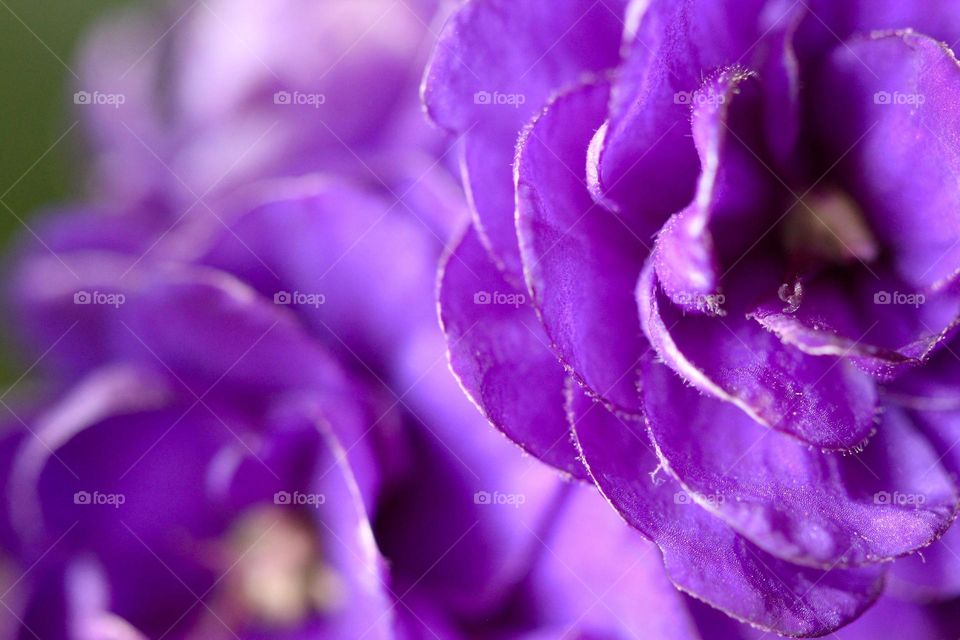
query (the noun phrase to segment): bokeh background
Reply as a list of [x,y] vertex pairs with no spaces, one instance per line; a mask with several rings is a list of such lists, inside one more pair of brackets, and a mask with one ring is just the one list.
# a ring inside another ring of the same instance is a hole
[[[80,38],[91,23],[105,12],[117,7],[138,4],[143,0],[0,0],[0,79],[3,89],[0,93],[0,245],[5,256],[9,251],[10,243],[21,233],[29,233],[17,218],[28,221],[39,209],[65,201],[70,195],[78,196],[82,177],[76,170],[78,157],[82,152],[82,135],[74,119],[71,87],[73,78],[70,68]],[[23,366],[6,331],[0,331],[0,383],[7,385],[22,374]]]

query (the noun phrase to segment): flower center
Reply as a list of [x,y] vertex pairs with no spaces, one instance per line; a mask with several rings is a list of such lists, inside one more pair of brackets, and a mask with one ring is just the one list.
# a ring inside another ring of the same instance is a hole
[[862,211],[855,201],[845,192],[835,187],[812,192],[801,199],[788,213],[783,226],[783,243],[788,255],[794,260],[804,265],[826,265],[847,264],[856,261],[868,263],[876,259],[879,253],[878,244],[867,224]]
[[226,579],[225,590],[232,609],[242,611],[242,616],[264,626],[275,628],[291,628],[302,622],[310,615],[328,613],[345,604],[345,588],[340,577],[334,569],[324,563],[320,541],[313,523],[292,511],[270,506],[253,509],[237,520],[227,538],[230,571]]

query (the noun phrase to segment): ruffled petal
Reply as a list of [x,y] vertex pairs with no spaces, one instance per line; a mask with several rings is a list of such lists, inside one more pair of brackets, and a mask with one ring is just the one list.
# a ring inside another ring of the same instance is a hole
[[761,166],[743,138],[747,134],[734,132],[734,127],[743,130],[733,119],[742,120],[757,109],[758,99],[752,90],[746,95],[740,95],[743,90],[756,88],[748,81],[755,76],[740,66],[721,70],[693,94],[692,131],[702,168],[695,196],[691,204],[668,220],[657,236],[654,259],[660,284],[672,301],[690,312],[718,312],[716,301],[721,283],[719,267],[721,255],[740,255],[748,242],[762,233],[757,227],[765,223],[766,203],[772,195],[766,185],[770,181],[765,168]]
[[919,292],[942,287],[960,273],[960,192],[955,188],[960,172],[960,115],[955,98],[960,88],[960,66],[950,50],[933,39],[910,32],[898,32],[853,39],[836,49],[817,82],[817,94],[832,97],[816,104],[823,144],[828,152],[828,161],[842,158],[836,172],[864,212],[872,232],[888,250],[895,270]]
[[[949,416],[960,410],[960,389],[957,384],[960,379],[960,342],[955,338],[921,367],[915,368],[896,380],[887,391],[887,396],[892,402],[908,408],[916,410],[929,417]],[[954,472],[960,473],[960,460],[951,457],[946,460],[951,464]]]
[[863,452],[847,456],[823,454],[783,434],[766,430],[733,405],[703,396],[687,386],[666,366],[652,364],[644,370],[644,400],[651,434],[661,463],[707,511],[723,519],[728,525],[770,553],[785,560],[829,569],[835,566],[856,566],[890,560],[931,544],[951,525],[957,511],[957,492],[951,477],[938,461],[938,454],[900,410],[888,409],[874,439]]
[[660,547],[669,578],[681,589],[739,619],[789,636],[823,635],[855,619],[879,596],[882,586],[882,569],[875,567],[826,571],[790,564],[761,550],[694,503],[673,479],[657,474],[658,462],[650,450],[642,423],[625,423],[580,393],[571,398],[575,434],[590,472],[602,492],[625,519]]
[[466,3],[446,24],[425,75],[423,95],[428,114],[439,125],[464,135],[463,168],[472,203],[478,235],[499,263],[519,280],[520,260],[513,220],[514,200],[510,169],[519,132],[553,93],[575,82],[581,74],[611,68],[618,63],[622,29],[622,0],[595,3],[588,0],[559,0],[547,4],[534,0],[476,0]]
[[[894,640],[902,634],[902,630],[909,629],[910,638],[918,640],[944,640],[953,635],[949,616],[934,608],[917,605],[884,596],[859,618],[828,637],[834,640]],[[736,622],[716,611],[697,603],[692,603],[691,607],[703,634],[703,640],[770,640],[770,634]]]
[[562,470],[580,477],[585,475],[571,442],[563,406],[564,371],[550,349],[548,340],[524,293],[511,287],[490,259],[473,230],[469,229],[449,255],[442,267],[439,300],[441,323],[447,338],[451,368],[469,397],[474,401],[490,422],[527,451]]
[[[134,204],[155,197],[163,198],[179,213],[198,204],[197,199],[266,175],[292,175],[331,166],[368,177],[372,144],[391,138],[401,129],[418,145],[434,138],[423,121],[401,126],[404,117],[419,111],[414,86],[423,66],[431,23],[439,3],[422,1],[395,3],[388,0],[333,0],[317,3],[283,0],[266,4],[250,0],[212,1],[203,6],[177,3],[127,13],[100,27],[82,50],[79,89],[87,93],[88,101],[77,108],[91,124],[92,138],[100,153],[96,159],[97,177],[109,195]],[[353,152],[368,156],[360,161]]]
[[[774,19],[774,28],[766,36],[770,49],[765,59],[754,64],[763,82],[763,118],[766,146],[776,166],[782,169],[790,167],[800,137],[801,123],[801,66],[796,51],[795,38],[803,18],[807,15],[807,6],[795,4],[789,15],[783,16],[783,23]],[[774,12],[783,7],[774,6]]]
[[591,203],[582,170],[590,137],[605,112],[608,95],[607,83],[598,81],[584,84],[555,98],[521,138],[516,166],[517,200],[517,224],[527,283],[548,335],[560,358],[591,391],[622,410],[637,411],[640,403],[634,386],[640,357],[648,347],[642,337],[632,292],[648,247],[610,213]]
[[702,84],[703,78],[722,68],[740,64],[778,77],[770,80],[778,89],[769,94],[769,111],[778,149],[790,148],[797,125],[795,120],[797,95],[790,87],[797,81],[787,76],[791,71],[789,61],[777,65],[774,61],[790,55],[786,40],[805,9],[796,3],[760,0],[746,2],[687,0],[659,0],[647,3],[635,1],[638,20],[629,43],[628,55],[614,83],[609,122],[597,158],[598,189],[606,199],[630,216],[629,223],[639,236],[654,232],[671,215],[686,206],[694,196],[698,171],[697,153],[689,136],[689,111],[692,96]]
[[644,331],[661,358],[683,378],[704,392],[740,408],[760,424],[826,450],[847,450],[863,443],[874,430],[878,399],[874,382],[847,359],[810,356],[784,343],[745,316],[742,298],[772,288],[762,280],[773,276],[761,264],[744,267],[745,277],[729,284],[726,315],[685,315],[662,294],[652,264],[648,263],[638,285],[638,297]]
[[[303,393],[310,396],[319,408],[336,414],[335,427],[339,436],[352,443],[369,427],[364,416],[344,414],[344,403],[338,398],[355,396],[356,388],[330,354],[309,336],[286,307],[260,297],[253,289],[226,273],[204,267],[174,266],[127,271],[134,258],[124,254],[76,252],[31,260],[21,283],[32,297],[27,311],[42,321],[37,324],[50,341],[43,365],[52,366],[57,374],[84,373],[108,363],[121,361],[161,372],[175,389],[219,410],[229,408],[234,393],[248,396],[250,411],[265,410],[271,394]],[[73,275],[63,269],[60,260],[72,266]],[[356,448],[351,455],[360,455],[363,448]]]
[[783,342],[811,355],[847,356],[863,370],[884,381],[892,380],[910,369],[923,365],[938,351],[943,348],[960,327],[960,301],[955,294],[945,293],[920,294],[910,293],[910,286],[877,266],[868,272],[865,268],[856,269],[842,281],[825,277],[800,282],[803,291],[796,304],[785,304],[782,298],[773,296],[750,312],[750,316],[766,329],[776,334]]

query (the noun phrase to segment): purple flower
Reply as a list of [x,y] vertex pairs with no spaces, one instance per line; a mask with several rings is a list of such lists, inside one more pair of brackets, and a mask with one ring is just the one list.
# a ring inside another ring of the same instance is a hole
[[956,347],[950,346],[960,317],[960,197],[956,143],[960,128],[953,96],[960,87],[960,70],[949,46],[960,38],[956,13],[947,2],[623,2],[474,0],[449,19],[427,72],[423,93],[427,111],[437,124],[462,136],[461,163],[474,221],[444,264],[439,302],[454,372],[488,419],[527,451],[576,478],[592,481],[623,518],[661,549],[668,578],[679,588],[740,620],[787,635],[824,635],[856,619],[884,593],[945,601],[957,597],[957,460]]
[[177,1],[165,3],[153,14],[128,10],[104,21],[80,51],[76,92],[122,97],[119,105],[106,102],[81,105],[94,156],[91,177],[98,193],[124,203],[161,200],[179,214],[202,195],[212,201],[217,193],[259,178],[334,169],[370,179],[367,167],[386,170],[379,153],[387,150],[414,158],[428,143],[412,84],[417,81],[432,39],[429,26],[439,13],[437,0],[408,0],[394,5],[377,0],[314,2],[291,0],[266,4],[250,0],[195,3]]
[[[294,321],[225,273],[186,267],[148,275],[138,286],[119,293],[96,293],[84,310],[92,310],[110,342],[97,346],[100,359],[82,358],[90,370],[25,422],[6,442],[14,451],[7,481],[12,549],[29,567],[29,597],[22,609],[23,633],[43,638],[146,637],[232,637],[233,630],[253,638],[265,630],[353,636],[370,629],[371,637],[389,637],[390,599],[367,513],[385,480],[373,461],[373,443],[361,442],[344,451],[382,410],[371,401],[347,401],[359,395],[357,384]],[[119,307],[104,306],[108,295],[120,300]],[[77,323],[95,322],[89,313]]]

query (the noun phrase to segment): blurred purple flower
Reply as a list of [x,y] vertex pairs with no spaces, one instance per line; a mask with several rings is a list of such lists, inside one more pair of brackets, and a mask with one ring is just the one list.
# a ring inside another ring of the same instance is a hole
[[[956,7],[952,2],[622,1],[472,0],[448,20],[428,69],[422,94],[434,122],[461,137],[461,168],[474,222],[444,263],[439,303],[454,372],[487,418],[527,451],[575,477],[592,480],[623,518],[660,547],[669,578],[677,587],[742,621],[787,635],[822,636],[856,619],[884,593],[944,601],[958,597],[957,510],[957,346],[951,346],[960,316],[960,209],[957,93],[960,70],[949,46],[960,39]],[[957,635],[955,625],[927,636]]]
[[[477,415],[446,370],[444,338],[435,324],[434,280],[441,251],[466,209],[446,165],[444,139],[422,121],[416,90],[436,8],[429,2],[287,1],[174,4],[167,20],[133,14],[105,24],[87,45],[76,102],[91,136],[92,201],[46,216],[20,246],[10,276],[11,316],[42,384],[9,406],[13,418],[0,447],[3,484],[10,508],[0,522],[9,637],[96,640],[108,638],[439,638],[583,635],[629,637],[655,624],[679,638],[695,633],[684,599],[665,582],[658,558],[589,489],[569,484],[535,460],[522,458]],[[612,542],[581,553],[593,536]],[[616,579],[619,594],[597,602]]]
[[179,214],[202,195],[206,198],[255,179],[325,170],[348,171],[363,180],[370,180],[369,168],[391,170],[380,154],[405,154],[410,162],[440,138],[427,136],[416,97],[412,92],[430,47],[432,23],[437,19],[437,0],[408,0],[391,4],[377,0],[310,2],[304,0],[269,3],[220,1],[198,3],[179,0],[160,7],[166,19],[130,10],[101,25],[81,50],[76,91],[123,98],[118,107],[105,100],[83,107],[94,157],[92,177],[97,192],[118,201],[148,202],[158,198]]

